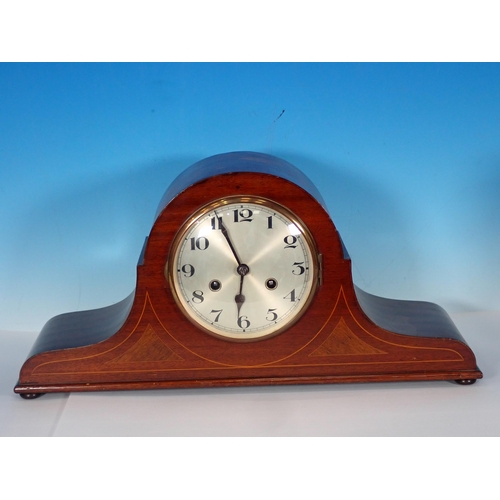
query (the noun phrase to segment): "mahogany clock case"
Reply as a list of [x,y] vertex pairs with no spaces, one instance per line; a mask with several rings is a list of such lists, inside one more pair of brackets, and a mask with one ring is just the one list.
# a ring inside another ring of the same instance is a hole
[[[21,370],[15,392],[26,398],[36,397],[47,392],[58,392],[261,385],[423,380],[452,380],[469,385],[482,376],[472,352],[445,311],[432,303],[385,299],[368,294],[353,284],[349,255],[317,189],[301,171],[284,160],[268,155],[249,152],[237,152],[213,156],[194,164],[173,181],[160,202],[155,221],[144,245],[137,267],[137,282],[135,290],[121,302],[102,309],[64,314],[51,319],[43,328]],[[309,305],[298,321],[274,336],[243,343],[211,335],[190,321],[178,306],[165,273],[173,242],[180,227],[201,207],[215,201],[236,196],[260,197],[284,207],[302,221],[314,239],[320,265],[317,288]]]

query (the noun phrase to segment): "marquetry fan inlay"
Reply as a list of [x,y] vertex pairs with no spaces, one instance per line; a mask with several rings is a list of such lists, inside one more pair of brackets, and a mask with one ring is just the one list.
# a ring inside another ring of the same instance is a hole
[[310,354],[310,356],[324,356],[347,355],[372,354],[385,354],[384,352],[371,346],[359,338],[347,325],[343,317],[341,317],[337,325],[329,336],[319,347]]
[[182,357],[172,351],[168,346],[164,344],[154,331],[150,324],[148,325],[139,340],[128,351],[111,362],[114,363],[127,363],[165,361],[175,362],[184,361]]

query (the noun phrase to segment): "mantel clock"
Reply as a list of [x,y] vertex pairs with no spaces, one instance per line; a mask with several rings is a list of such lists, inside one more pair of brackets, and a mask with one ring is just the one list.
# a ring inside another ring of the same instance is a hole
[[482,377],[472,352],[445,311],[433,303],[386,299],[368,294],[352,283],[351,261],[318,190],[304,174],[286,161],[261,153],[237,152],[212,156],[193,165],[175,179],[160,202],[156,218],[138,261],[136,289],[124,301],[102,309],[64,314],[51,319],[42,330],[22,368],[15,392],[28,399],[49,392],[60,392],[263,385],[432,380],[453,380],[467,385]]

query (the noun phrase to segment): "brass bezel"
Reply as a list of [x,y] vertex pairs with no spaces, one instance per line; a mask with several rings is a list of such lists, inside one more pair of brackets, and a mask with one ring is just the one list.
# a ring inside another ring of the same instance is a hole
[[[308,309],[318,289],[320,280],[320,258],[314,238],[307,227],[295,213],[283,205],[267,198],[249,195],[234,195],[213,201],[201,207],[190,215],[179,228],[174,236],[164,269],[164,273],[175,301],[177,305],[187,319],[194,325],[203,331],[217,338],[233,342],[254,342],[268,339],[284,332],[296,323]],[[311,254],[311,287],[308,297],[295,315],[279,328],[268,334],[254,337],[245,337],[215,332],[207,328],[191,314],[181,298],[176,283],[176,276],[174,263],[177,259],[181,243],[186,235],[196,223],[208,213],[225,206],[238,203],[249,203],[260,205],[279,213],[297,226]]]

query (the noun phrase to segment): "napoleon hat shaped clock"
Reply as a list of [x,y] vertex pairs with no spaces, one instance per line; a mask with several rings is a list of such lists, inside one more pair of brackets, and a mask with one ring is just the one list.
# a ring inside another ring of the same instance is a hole
[[300,170],[275,156],[250,152],[236,152],[213,156],[191,166],[173,181],[159,204],[157,215],[138,262],[136,288],[124,301],[101,309],[64,314],[51,319],[42,329],[24,365],[14,391],[27,399],[49,392],[93,391],[198,387],[426,380],[453,380],[467,385],[482,377],[473,353],[445,311],[433,303],[386,299],[363,292],[352,281],[350,258],[318,190]]

